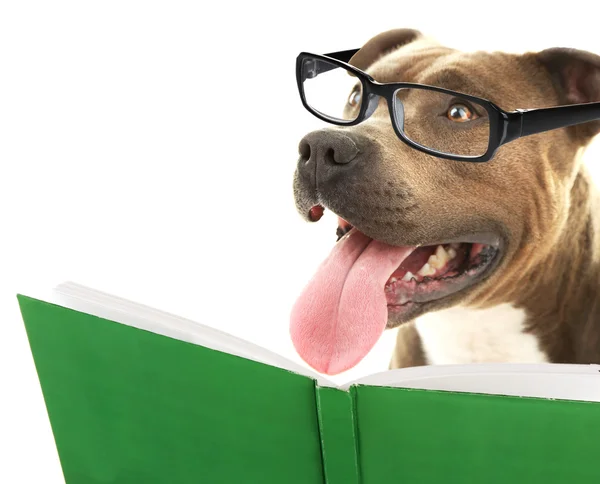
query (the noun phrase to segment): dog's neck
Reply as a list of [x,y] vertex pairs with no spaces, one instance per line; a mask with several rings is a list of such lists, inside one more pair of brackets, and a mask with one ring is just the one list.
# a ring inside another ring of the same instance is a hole
[[586,170],[585,165],[581,165],[570,192],[569,216],[557,242],[546,256],[529,270],[513,296],[513,304],[526,310],[528,327],[538,338],[540,346],[553,362],[600,363],[600,196]]

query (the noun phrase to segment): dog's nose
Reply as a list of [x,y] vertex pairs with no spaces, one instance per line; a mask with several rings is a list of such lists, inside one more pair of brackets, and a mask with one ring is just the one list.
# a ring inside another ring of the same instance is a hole
[[360,151],[355,141],[347,134],[338,130],[326,129],[312,132],[308,134],[301,140],[299,145],[300,163],[312,164],[313,163],[318,167],[322,167],[326,165],[345,165],[355,160]]

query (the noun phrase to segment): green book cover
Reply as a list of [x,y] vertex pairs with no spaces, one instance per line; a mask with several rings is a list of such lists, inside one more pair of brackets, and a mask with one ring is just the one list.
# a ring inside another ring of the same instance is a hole
[[593,365],[480,365],[416,368],[383,372],[340,387],[282,357],[234,337],[184,319],[70,283],[57,287],[57,304],[19,295],[18,298],[65,478],[66,484],[311,483],[343,484],[428,483],[600,483],[600,451],[600,368]]

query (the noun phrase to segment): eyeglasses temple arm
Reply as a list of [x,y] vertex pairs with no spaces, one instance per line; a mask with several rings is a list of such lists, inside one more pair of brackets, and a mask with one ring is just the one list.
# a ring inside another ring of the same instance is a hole
[[521,130],[520,137],[526,136],[551,130],[575,125],[596,120],[600,120],[600,102],[555,107],[520,111],[521,117]]
[[332,53],[324,54],[328,57],[330,57],[339,60],[343,62],[348,63],[350,60],[360,49],[350,49],[352,50],[341,51]]

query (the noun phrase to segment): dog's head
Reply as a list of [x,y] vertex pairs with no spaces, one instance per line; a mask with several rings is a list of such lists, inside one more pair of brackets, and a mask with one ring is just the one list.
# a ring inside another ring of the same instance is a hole
[[[390,274],[381,291],[386,297],[388,311],[387,326],[393,327],[426,312],[458,304],[480,306],[504,302],[528,281],[528,271],[545,260],[564,229],[568,216],[570,191],[580,170],[579,152],[600,129],[600,123],[594,122],[526,137],[502,146],[489,163],[473,163],[445,160],[417,151],[401,141],[394,131],[384,99],[365,122],[351,127],[328,127],[308,134],[300,141],[300,155],[294,181],[294,190],[298,211],[308,219],[317,219],[320,207],[333,211],[339,218],[338,236],[351,231],[388,245],[418,247]],[[396,30],[373,37],[349,62],[381,82],[411,82],[441,87],[487,99],[508,111],[596,101],[600,101],[600,57],[582,51],[555,49],[521,55],[493,52],[463,53],[440,45],[413,30]],[[348,93],[349,104],[357,94]]]

